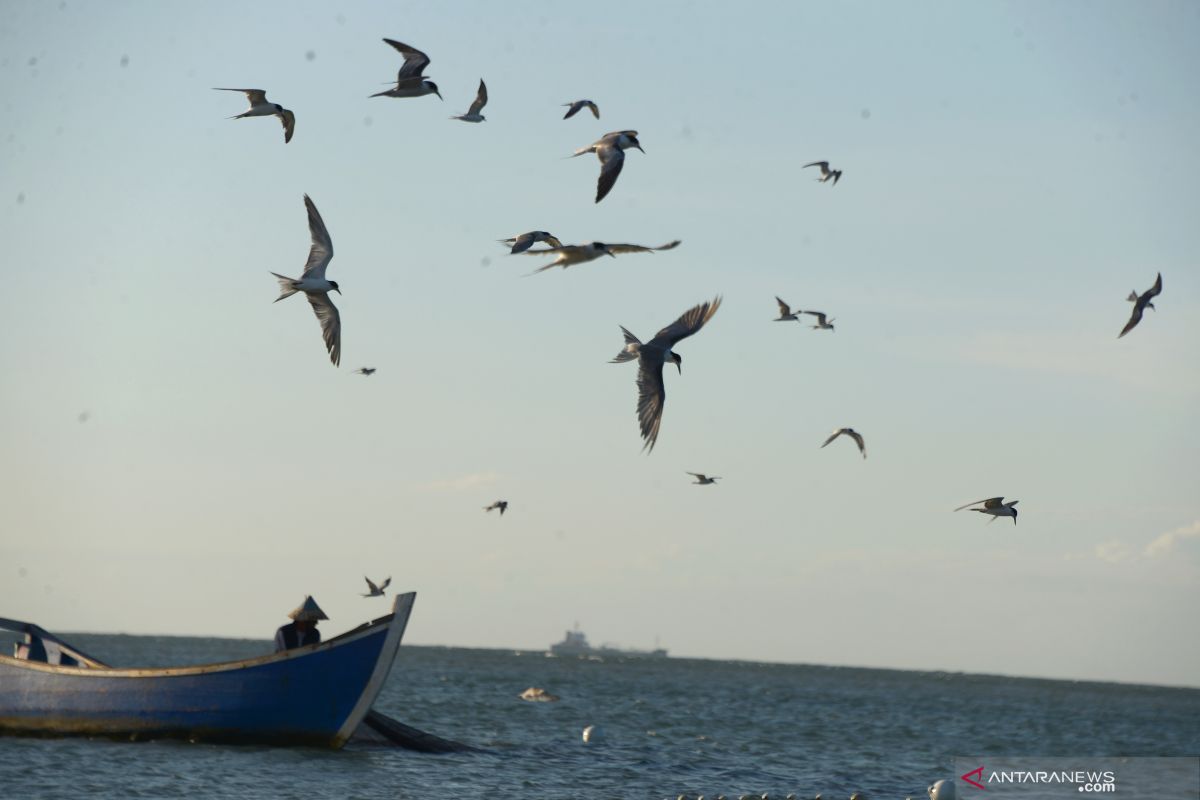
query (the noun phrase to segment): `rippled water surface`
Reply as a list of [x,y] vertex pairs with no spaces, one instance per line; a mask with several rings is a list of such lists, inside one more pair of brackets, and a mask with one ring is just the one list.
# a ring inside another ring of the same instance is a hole
[[[515,797],[546,798],[645,798],[769,792],[771,796],[846,798],[854,790],[876,798],[925,797],[924,788],[935,778],[950,777],[955,755],[1179,756],[1200,754],[1200,690],[929,673],[672,659],[659,661],[557,659],[538,653],[405,646],[376,708],[418,728],[485,749],[482,753],[433,755],[355,744],[340,752],[301,748],[237,747],[171,742],[126,743],[103,740],[0,738],[0,762],[8,797],[370,798]],[[268,642],[197,638],[76,635],[67,637],[86,651],[118,666],[157,666],[226,660],[269,652]],[[542,686],[562,698],[557,703],[528,703],[517,697],[528,686]],[[583,743],[580,732],[592,724],[605,734],[599,742]]]

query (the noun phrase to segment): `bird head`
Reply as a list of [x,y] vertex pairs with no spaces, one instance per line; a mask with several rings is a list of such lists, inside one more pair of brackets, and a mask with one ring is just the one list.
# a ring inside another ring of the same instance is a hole
[[594,247],[598,250],[611,257],[615,258],[615,254],[610,250],[609,250],[607,245],[601,242],[593,242]]
[[331,288],[335,291],[336,291],[340,294],[341,294],[340,289],[337,282],[333,281],[330,281]]
[[1013,521],[1014,525],[1016,524],[1017,520],[1018,510],[1014,507],[1010,507],[1013,513]]
[[283,113],[285,109],[279,104],[274,104],[275,110],[276,108],[276,113]]
[[645,152],[636,136],[628,136],[629,146],[635,147],[640,151],[644,153]]
[[423,83],[436,94],[440,99],[444,99],[440,94],[437,84],[432,81],[427,80]]
[[1153,302],[1148,302],[1145,307],[1156,310],[1155,306],[1154,306]]
[[670,360],[674,362],[677,368],[680,375],[682,370],[681,371],[682,357],[678,353],[671,352],[670,356]]

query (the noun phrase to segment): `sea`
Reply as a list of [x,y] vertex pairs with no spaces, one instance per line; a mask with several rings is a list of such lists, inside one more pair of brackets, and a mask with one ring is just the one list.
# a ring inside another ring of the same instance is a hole
[[[1200,690],[1195,689],[948,673],[690,659],[556,658],[545,653],[404,645],[375,708],[409,725],[478,748],[470,753],[424,754],[382,745],[351,743],[341,751],[291,747],[231,746],[175,741],[128,742],[104,739],[0,737],[0,797],[11,798],[291,798],[298,800],[408,798],[676,798],[755,797],[845,800],[858,791],[872,800],[928,797],[925,789],[937,779],[954,779],[958,757],[970,755],[1112,758],[1200,756]],[[74,634],[64,638],[114,666],[170,666],[236,659],[270,652],[268,641],[209,638]],[[561,698],[556,702],[527,702],[518,697],[528,687],[540,687]],[[1162,790],[1153,797],[1195,797],[1191,790]],[[590,725],[596,735],[585,742],[582,733]]]

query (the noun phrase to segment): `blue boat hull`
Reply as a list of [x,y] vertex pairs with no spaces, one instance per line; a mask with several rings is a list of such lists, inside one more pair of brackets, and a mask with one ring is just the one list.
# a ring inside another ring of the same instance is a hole
[[248,660],[192,667],[157,669],[123,669],[63,667],[0,656],[0,732],[55,735],[93,735],[144,738],[172,737],[203,741],[342,746],[368,711],[388,675],[415,595],[397,596],[394,613],[321,644]]

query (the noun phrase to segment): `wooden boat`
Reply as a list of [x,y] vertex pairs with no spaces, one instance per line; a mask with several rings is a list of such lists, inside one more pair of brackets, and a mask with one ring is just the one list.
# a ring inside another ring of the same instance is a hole
[[396,595],[391,613],[324,642],[251,659],[186,667],[158,668],[111,668],[33,624],[0,618],[0,628],[30,634],[31,644],[17,644],[18,657],[0,654],[0,733],[128,737],[132,739],[183,738],[191,741],[313,745],[341,748],[367,716],[390,671],[410,615],[415,593]]

